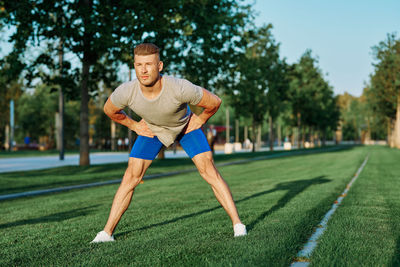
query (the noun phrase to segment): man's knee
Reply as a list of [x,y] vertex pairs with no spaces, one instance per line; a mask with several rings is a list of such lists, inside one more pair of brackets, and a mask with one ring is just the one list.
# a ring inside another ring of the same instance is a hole
[[132,160],[131,162],[131,159],[125,172],[123,179],[123,184],[128,186],[130,187],[134,187],[138,184],[140,183],[148,166],[147,166],[141,162],[136,162]]
[[126,172],[123,178],[121,185],[128,188],[133,188],[137,186],[139,184],[143,177],[142,175],[139,175],[135,173],[130,172]]
[[213,183],[220,178],[217,169],[216,169],[212,158],[212,154],[210,153],[205,153],[201,158],[199,157],[196,161],[196,165],[199,172],[202,177],[205,178],[208,183]]

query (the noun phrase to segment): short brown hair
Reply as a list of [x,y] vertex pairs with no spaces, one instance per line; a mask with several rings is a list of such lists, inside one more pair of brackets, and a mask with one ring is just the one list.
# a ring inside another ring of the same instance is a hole
[[143,43],[138,45],[134,48],[134,55],[143,55],[141,56],[147,55],[158,54],[159,57],[160,48],[155,45],[151,43]]

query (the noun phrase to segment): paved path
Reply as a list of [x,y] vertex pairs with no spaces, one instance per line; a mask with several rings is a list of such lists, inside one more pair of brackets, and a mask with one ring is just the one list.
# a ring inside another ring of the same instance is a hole
[[[65,155],[65,160],[59,160],[58,155],[50,156],[25,157],[11,158],[4,158],[0,159],[0,173],[5,172],[21,171],[32,170],[44,169],[65,166],[79,166],[79,155],[77,154],[75,155]],[[90,159],[91,165],[96,165],[101,164],[112,163],[127,162],[129,157],[128,152],[97,152],[90,154]],[[167,159],[168,158],[183,158],[188,157],[184,151],[178,150],[176,154],[171,151],[166,151],[165,155]],[[223,154],[223,151],[216,151],[217,154]]]
[[[59,160],[59,155],[47,156],[26,157],[4,158],[0,158],[0,173],[7,172],[21,171],[45,169],[66,166],[79,166],[79,154],[69,155],[65,155],[65,160]],[[127,162],[129,157],[128,152],[97,152],[93,153],[90,153],[90,164],[93,165],[113,163]],[[165,158],[185,158],[189,156],[182,150],[177,150],[176,153],[169,150],[165,152]],[[216,150],[215,154],[224,154],[224,150]],[[260,151],[269,151],[268,147],[262,147]],[[283,150],[283,147],[275,147],[274,150]],[[243,150],[239,152],[248,152],[251,150]]]

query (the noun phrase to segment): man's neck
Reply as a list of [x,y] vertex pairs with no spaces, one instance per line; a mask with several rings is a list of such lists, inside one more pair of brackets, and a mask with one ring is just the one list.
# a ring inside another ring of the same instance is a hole
[[162,89],[162,76],[160,75],[156,82],[151,86],[145,86],[139,83],[141,89],[143,94],[146,98],[152,99],[158,96],[160,93]]

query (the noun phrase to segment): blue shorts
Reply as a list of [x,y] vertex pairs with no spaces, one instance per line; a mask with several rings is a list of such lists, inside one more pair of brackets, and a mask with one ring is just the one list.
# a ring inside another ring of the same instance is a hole
[[[183,148],[190,158],[192,158],[198,154],[212,150],[210,148],[202,129],[198,129],[178,137],[177,141],[178,140]],[[132,148],[131,152],[129,156],[132,157],[149,160],[154,160],[161,149],[163,145],[156,136],[153,138],[142,136],[138,136]]]

